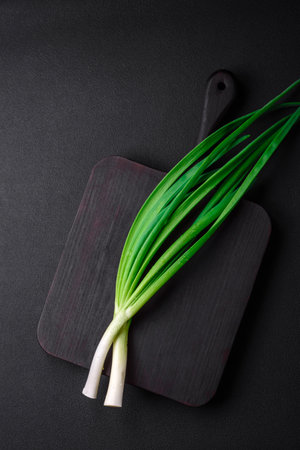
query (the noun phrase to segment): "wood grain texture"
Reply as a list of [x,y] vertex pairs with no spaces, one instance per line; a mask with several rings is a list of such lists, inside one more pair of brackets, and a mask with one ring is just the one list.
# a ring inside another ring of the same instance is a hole
[[[222,226],[215,235],[181,271],[161,289],[133,320],[129,336],[128,368],[126,382],[192,406],[202,405],[211,399],[216,390],[253,286],[254,281],[265,250],[270,232],[270,221],[264,210],[257,205],[244,200]],[[120,157],[107,157],[94,167],[67,241],[45,304],[38,327],[38,339],[41,345],[48,353],[81,366],[89,367],[96,347],[113,314],[115,281],[119,259],[128,230],[140,206],[164,174]],[[109,374],[110,362],[109,358],[103,372]]]

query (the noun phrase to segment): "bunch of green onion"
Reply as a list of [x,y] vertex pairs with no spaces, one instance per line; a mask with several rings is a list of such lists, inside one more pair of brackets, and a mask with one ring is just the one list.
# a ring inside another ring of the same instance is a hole
[[[108,406],[122,406],[122,401],[126,368],[128,332],[132,318],[153,296],[205,243],[214,233],[238,203],[284,138],[300,118],[300,102],[280,103],[284,95],[300,84],[300,79],[260,109],[236,119],[211,134],[186,155],[162,180],[153,191],[142,206],[131,227],[124,246],[119,265],[116,284],[114,316],[96,349],[83,394],[91,398],[96,398],[102,369],[109,349],[113,345],[112,364],[108,390],[104,404]],[[254,122],[269,111],[288,107],[292,108],[287,114],[248,143],[243,142],[251,136],[243,134]],[[194,211],[198,211],[198,215],[179,236],[173,233],[180,223],[185,225],[187,217]],[[241,149],[231,154],[234,147]],[[200,203],[200,212],[196,208]]]

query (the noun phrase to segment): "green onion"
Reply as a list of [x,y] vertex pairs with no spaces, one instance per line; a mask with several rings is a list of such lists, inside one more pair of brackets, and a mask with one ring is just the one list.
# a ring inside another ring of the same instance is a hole
[[[143,204],[132,225],[123,248],[117,275],[114,317],[103,335],[95,352],[83,393],[90,398],[96,398],[102,369],[109,349],[113,344],[113,355],[110,379],[105,404],[111,406],[121,406],[122,402],[127,359],[127,345],[128,333],[132,318],[153,296],[205,243],[215,232],[239,202],[256,178],[259,173],[285,137],[300,118],[300,102],[279,103],[285,95],[300,84],[299,79],[280,94],[258,110],[238,118],[215,131],[187,154],[162,180]],[[251,137],[243,134],[255,121],[268,112],[287,107],[296,107],[295,112],[287,114],[247,144],[244,142]],[[179,237],[174,237],[174,230],[186,221],[200,204],[201,210],[191,224],[187,223],[184,230]],[[226,156],[227,160],[217,167],[218,162]],[[234,154],[232,150],[243,147]],[[162,247],[167,244],[167,248]]]

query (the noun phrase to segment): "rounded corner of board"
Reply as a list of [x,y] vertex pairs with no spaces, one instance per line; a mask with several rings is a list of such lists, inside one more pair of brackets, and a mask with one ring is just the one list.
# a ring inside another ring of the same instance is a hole
[[106,156],[100,160],[93,166],[92,171],[91,173],[93,174],[96,170],[105,166],[113,164],[116,164],[122,161],[126,160],[127,159],[117,155],[113,155],[111,156]]
[[268,213],[264,207],[255,202],[250,201],[251,205],[257,210],[261,218],[261,222],[264,226],[266,230],[268,235],[270,235],[272,230],[272,223],[270,215]]
[[52,356],[53,356],[53,353],[47,348],[43,334],[42,321],[42,317],[41,317],[38,324],[36,332],[36,337],[39,344],[42,349],[43,350],[48,354]]

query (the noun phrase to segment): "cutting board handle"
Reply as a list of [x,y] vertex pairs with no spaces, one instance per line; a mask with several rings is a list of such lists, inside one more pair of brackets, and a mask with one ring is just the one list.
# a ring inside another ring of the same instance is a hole
[[205,93],[203,111],[200,131],[196,143],[197,144],[203,140],[217,126],[224,115],[233,102],[237,95],[237,84],[233,76],[229,71],[224,70],[220,70],[213,73],[208,80]]

